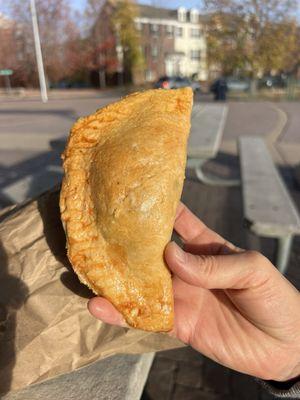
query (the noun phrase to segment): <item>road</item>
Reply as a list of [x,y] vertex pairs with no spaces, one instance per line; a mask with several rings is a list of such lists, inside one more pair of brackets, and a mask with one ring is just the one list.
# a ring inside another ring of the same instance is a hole
[[80,117],[93,112],[106,104],[116,100],[117,96],[105,96],[101,98],[93,96],[89,98],[76,98],[56,100],[50,100],[46,105],[36,100],[0,102],[0,205],[5,206],[15,202],[19,203],[28,198],[33,197],[54,185],[61,180],[60,155],[62,149],[51,146],[51,141],[66,138],[73,123]]
[[[52,140],[65,139],[74,121],[80,117],[91,113],[109,103],[117,100],[119,95],[110,92],[102,95],[89,95],[89,97],[80,97],[53,99],[45,104],[36,99],[19,100],[0,102],[0,206],[5,206],[15,202],[19,203],[28,198],[33,197],[60,181],[61,177],[60,158],[61,146],[51,146]],[[229,111],[224,133],[220,154],[216,162],[223,165],[222,174],[237,167],[229,158],[236,155],[236,139],[241,135],[259,135],[267,138],[269,134],[275,136],[278,148],[277,161],[293,166],[300,162],[300,136],[298,128],[300,123],[299,103],[246,102],[230,102]],[[286,120],[284,129],[279,125],[283,115]],[[208,168],[214,168],[214,163],[209,163]],[[204,101],[201,96],[195,101]]]

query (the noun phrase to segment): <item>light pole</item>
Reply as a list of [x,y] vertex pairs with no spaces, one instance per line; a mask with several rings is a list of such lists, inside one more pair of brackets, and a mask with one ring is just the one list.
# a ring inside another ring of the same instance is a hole
[[36,56],[39,79],[40,86],[41,96],[43,102],[47,102],[48,100],[47,89],[45,77],[43,61],[40,41],[38,24],[35,4],[35,0],[30,0],[30,6],[32,19],[33,29],[34,40]]

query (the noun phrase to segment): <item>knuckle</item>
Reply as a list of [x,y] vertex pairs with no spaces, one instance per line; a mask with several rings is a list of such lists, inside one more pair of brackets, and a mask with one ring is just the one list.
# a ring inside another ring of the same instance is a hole
[[245,254],[250,258],[251,262],[255,265],[263,266],[266,268],[271,265],[272,265],[268,258],[258,251],[254,250],[247,250],[247,251],[243,253]]
[[256,283],[265,281],[270,277],[271,273],[272,272],[270,267],[272,266],[272,265],[268,259],[263,255],[259,252],[254,250],[250,250],[244,253],[247,258],[247,265],[248,273],[253,277],[251,278],[255,278]]
[[246,257],[247,256],[249,268],[254,272],[263,271],[269,271],[269,267],[270,263],[268,259],[259,252],[254,250],[250,250],[245,253]]
[[263,260],[264,256],[262,256],[262,254],[257,251],[253,250],[250,250],[246,252],[247,257],[250,264],[256,266],[260,264]]
[[201,269],[202,278],[204,286],[209,286],[210,278],[213,275],[217,268],[217,261],[215,257],[213,256],[207,255],[209,256],[199,256],[199,262]]

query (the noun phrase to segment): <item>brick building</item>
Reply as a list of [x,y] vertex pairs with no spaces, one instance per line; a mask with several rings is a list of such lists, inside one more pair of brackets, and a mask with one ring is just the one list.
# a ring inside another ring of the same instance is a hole
[[[204,28],[205,19],[199,13],[197,9],[188,10],[182,7],[175,9],[169,9],[137,4],[137,15],[134,22],[140,38],[140,45],[145,61],[145,68],[143,74],[142,80],[152,82],[165,75],[172,76],[178,75],[190,77],[204,81],[207,80],[206,51],[206,42]],[[103,60],[103,68],[106,72],[108,82],[117,82],[116,76],[122,74],[126,76],[126,72],[122,68],[122,48],[119,43],[110,21],[113,14],[113,10],[117,0],[107,0],[103,7],[96,24],[96,28],[99,32],[99,36],[103,48],[108,41],[109,45],[104,49],[99,51],[99,59]],[[113,60],[117,61],[107,63],[105,60]],[[115,76],[113,80],[110,77]]]
[[146,63],[145,78],[148,82],[154,80],[163,75],[173,76],[176,75],[182,75],[202,80],[207,80],[206,53],[206,43],[204,31],[204,22],[203,18],[196,9],[188,10],[182,7],[176,10],[172,9],[158,8],[145,5],[138,5],[139,16],[135,20],[136,26],[140,34],[141,40],[141,44]]

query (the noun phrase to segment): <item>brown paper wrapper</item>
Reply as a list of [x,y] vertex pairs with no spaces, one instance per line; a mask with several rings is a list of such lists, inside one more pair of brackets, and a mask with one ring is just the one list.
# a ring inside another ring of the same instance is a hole
[[4,393],[69,372],[105,357],[120,353],[139,353],[157,351],[182,346],[183,344],[165,334],[158,334],[110,326],[95,319],[87,312],[87,299],[94,295],[86,287],[79,282],[68,261],[65,248],[65,235],[61,224],[58,203],[59,191],[55,190],[41,196],[36,200],[19,207],[13,207],[0,213],[0,393]]

